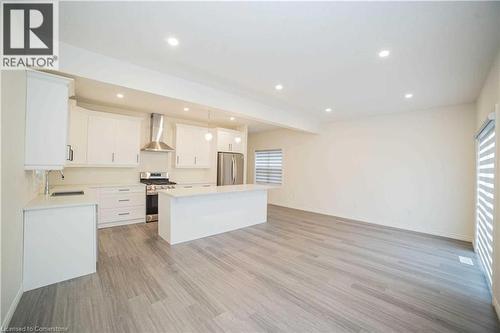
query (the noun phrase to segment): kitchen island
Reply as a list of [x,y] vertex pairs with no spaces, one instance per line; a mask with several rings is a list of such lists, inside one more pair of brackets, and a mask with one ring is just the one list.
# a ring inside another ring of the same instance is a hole
[[175,244],[246,227],[267,222],[267,191],[269,187],[262,185],[247,184],[245,185],[235,185],[172,189],[158,191],[159,196],[158,201],[158,235],[171,244]]

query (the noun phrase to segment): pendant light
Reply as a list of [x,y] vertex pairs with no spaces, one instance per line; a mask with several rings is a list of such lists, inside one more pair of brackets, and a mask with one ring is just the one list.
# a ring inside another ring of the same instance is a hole
[[210,119],[210,111],[209,109],[208,114],[207,129],[207,133],[205,133],[204,137],[206,141],[211,141],[213,139],[213,135],[210,131],[209,127]]

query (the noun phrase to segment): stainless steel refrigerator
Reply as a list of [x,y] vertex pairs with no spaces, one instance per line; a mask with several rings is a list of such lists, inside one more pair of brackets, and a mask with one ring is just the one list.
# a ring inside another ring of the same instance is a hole
[[228,185],[243,184],[244,164],[244,158],[243,154],[238,153],[234,153],[218,152],[217,175],[217,186]]

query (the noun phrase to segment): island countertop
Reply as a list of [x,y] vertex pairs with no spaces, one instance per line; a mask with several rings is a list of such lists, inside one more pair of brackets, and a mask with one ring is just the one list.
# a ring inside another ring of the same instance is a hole
[[166,195],[171,197],[178,198],[196,196],[214,195],[226,193],[238,192],[261,191],[270,189],[271,187],[265,185],[251,184],[242,184],[240,185],[236,185],[214,186],[208,187],[186,188],[180,188],[163,190],[159,190],[158,193]]

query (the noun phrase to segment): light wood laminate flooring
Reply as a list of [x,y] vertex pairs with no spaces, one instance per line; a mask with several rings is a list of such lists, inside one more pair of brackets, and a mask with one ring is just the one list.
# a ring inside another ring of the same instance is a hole
[[[26,292],[23,296],[11,322],[11,327],[37,326],[42,327],[65,327],[70,332],[498,332],[500,327],[492,306],[488,287],[469,243],[440,238],[270,205],[268,223],[173,246],[158,237],[156,223],[100,229],[98,273]],[[458,255],[473,257],[474,266],[459,264]]]

